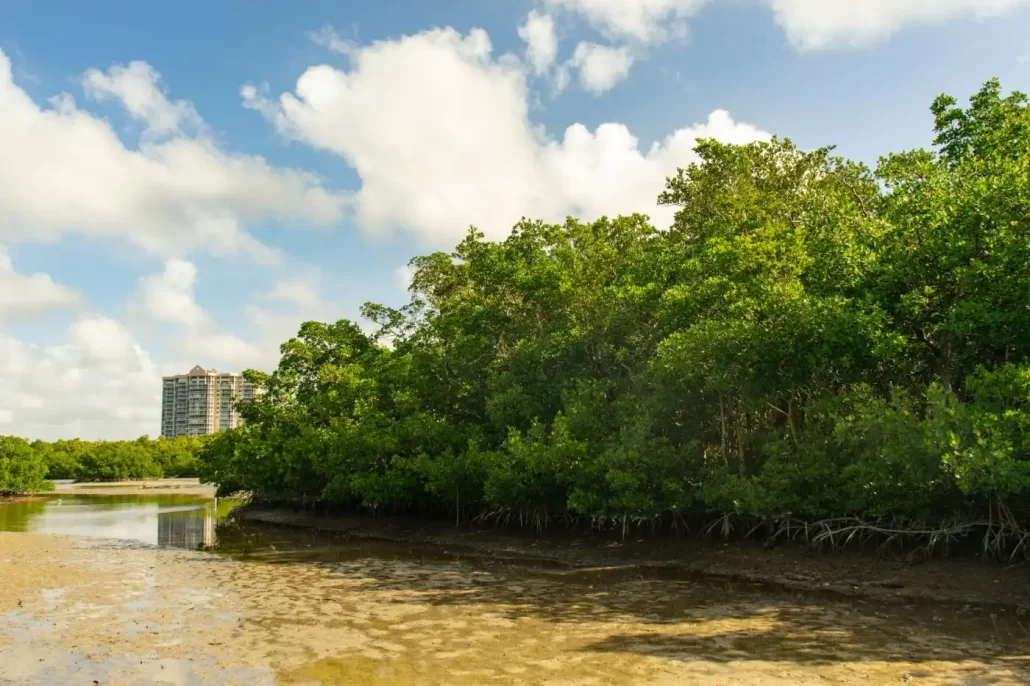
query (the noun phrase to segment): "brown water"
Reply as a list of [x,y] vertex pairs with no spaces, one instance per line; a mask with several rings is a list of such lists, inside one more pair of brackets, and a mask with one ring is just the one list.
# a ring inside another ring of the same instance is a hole
[[[885,605],[782,592],[765,586],[617,572],[533,568],[459,557],[417,547],[353,542],[321,534],[227,522],[217,529],[214,553],[151,545],[151,502],[78,503],[96,514],[77,518],[74,527],[55,514],[67,502],[17,514],[0,504],[0,528],[76,535],[0,534],[0,684],[104,683],[577,684],[791,684],[814,683],[873,684],[906,681],[937,684],[1030,683],[1030,628],[1026,618],[953,607]],[[217,521],[221,511],[211,501],[198,510],[168,511],[191,504],[157,500],[157,544],[162,522],[207,513]],[[88,537],[81,535],[84,520],[91,520]]]

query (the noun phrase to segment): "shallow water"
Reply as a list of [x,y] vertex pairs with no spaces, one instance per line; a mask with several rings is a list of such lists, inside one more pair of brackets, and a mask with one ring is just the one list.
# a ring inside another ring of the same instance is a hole
[[133,541],[151,545],[191,549],[214,545],[216,538],[216,526],[239,502],[226,499],[221,500],[181,494],[145,495],[82,495],[71,492],[61,492],[34,499],[0,504],[0,531],[61,534]]
[[1023,618],[965,608],[885,604],[782,591],[768,586],[624,571],[614,574],[503,563],[416,546],[354,541],[328,534],[226,521],[216,528],[211,550],[194,551],[195,537],[161,538],[162,522],[189,521],[193,531],[207,530],[194,522],[218,521],[230,505],[178,496],[109,497],[67,500],[0,505],[0,529],[70,533],[75,536],[0,535],[0,591],[0,684],[113,683],[570,684],[794,684],[815,683],[864,684],[904,681],[932,684],[1029,683],[1030,624]]

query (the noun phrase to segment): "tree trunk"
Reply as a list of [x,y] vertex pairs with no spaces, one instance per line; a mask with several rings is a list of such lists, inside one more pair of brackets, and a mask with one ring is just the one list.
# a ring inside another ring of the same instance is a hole
[[746,476],[745,461],[743,417],[740,413],[735,412],[735,419],[738,456],[738,472],[742,479]]
[[721,428],[721,446],[723,459],[726,465],[729,466],[728,450],[727,443],[727,430],[725,409],[722,392],[720,390],[719,395],[720,412]]
[[799,448],[798,436],[794,412],[794,407],[792,399],[788,401],[788,410],[787,415],[788,423],[794,445],[796,450]]

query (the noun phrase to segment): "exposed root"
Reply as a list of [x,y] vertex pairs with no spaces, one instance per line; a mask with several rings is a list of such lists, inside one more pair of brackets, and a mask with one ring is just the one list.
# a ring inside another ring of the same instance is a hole
[[729,538],[732,531],[732,519],[733,515],[729,514],[725,514],[720,517],[704,528],[704,534],[710,536],[718,528],[723,538]]
[[[624,540],[639,531],[656,537],[666,532],[681,536],[693,532],[706,537],[718,536],[726,540],[764,540],[767,548],[781,542],[804,544],[821,550],[874,549],[882,554],[903,553],[913,562],[937,555],[947,555],[956,547],[967,553],[976,551],[984,557],[1011,562],[1030,559],[1030,523],[1026,512],[1015,513],[1003,502],[994,499],[989,505],[987,518],[975,520],[956,519],[930,522],[897,517],[877,519],[848,516],[811,520],[791,515],[760,517],[732,513],[728,514],[672,511],[661,514],[639,515],[623,514],[579,515],[547,506],[503,506],[480,510],[472,506],[462,507],[457,522],[508,528],[532,529],[539,533],[556,526],[617,536]],[[381,508],[365,502],[360,508],[378,515]],[[313,507],[318,501],[302,502],[293,499],[292,504]],[[442,513],[430,508],[425,512],[432,516]]]
[[[1025,545],[1030,538],[1030,532],[1020,527],[1014,519],[979,521],[954,521],[931,525],[918,522],[871,522],[856,518],[835,518],[813,522],[807,529],[805,540],[815,548],[841,550],[851,547],[865,547],[872,543],[876,543],[878,552],[884,553],[892,548],[911,549],[909,560],[923,559],[938,554],[947,555],[953,545],[979,539],[983,556],[1011,561],[1022,551],[1025,558],[1030,558],[1030,549]],[[976,536],[982,530],[984,535]]]

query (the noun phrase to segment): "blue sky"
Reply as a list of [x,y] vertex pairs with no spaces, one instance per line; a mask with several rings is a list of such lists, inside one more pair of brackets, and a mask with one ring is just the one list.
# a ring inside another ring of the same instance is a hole
[[363,301],[404,302],[403,266],[412,255],[450,247],[471,223],[497,238],[523,214],[548,219],[641,211],[667,222],[653,204],[665,175],[690,162],[692,142],[700,134],[741,141],[778,134],[808,147],[836,144],[840,153],[873,165],[881,153],[930,144],[929,104],[941,91],[965,98],[994,75],[1009,89],[1030,90],[1030,0],[824,0],[464,0],[370,3],[312,0],[305,3],[68,1],[47,3],[10,2],[0,13],[0,50],[11,74],[0,78],[0,218],[0,369],[0,432],[42,437],[122,438],[157,431],[157,377],[199,364],[229,369],[275,365],[276,347],[306,318],[354,317]]

